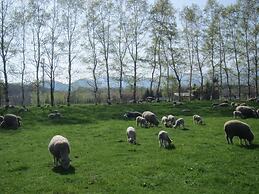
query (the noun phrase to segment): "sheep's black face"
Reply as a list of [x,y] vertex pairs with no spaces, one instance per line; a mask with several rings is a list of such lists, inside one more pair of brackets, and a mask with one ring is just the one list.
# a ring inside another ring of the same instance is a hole
[[250,132],[248,137],[247,140],[249,141],[250,145],[254,139],[254,136],[252,132]]
[[68,169],[70,166],[70,159],[61,159],[61,165],[64,169]]

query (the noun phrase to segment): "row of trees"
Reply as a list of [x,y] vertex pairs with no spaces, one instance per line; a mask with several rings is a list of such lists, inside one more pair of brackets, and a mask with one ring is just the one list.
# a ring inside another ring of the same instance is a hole
[[[183,79],[188,76],[189,95],[191,100],[194,79],[199,78],[199,98],[203,99],[205,81],[211,83],[211,99],[215,98],[214,94],[217,86],[220,97],[225,96],[230,98],[234,95],[241,99],[242,86],[247,85],[247,97],[258,96],[258,56],[259,6],[257,0],[238,0],[235,4],[227,6],[220,5],[216,0],[208,0],[204,10],[194,4],[185,7],[181,10],[176,10],[169,0],[156,0],[152,6],[145,0],[93,0],[89,1],[77,0],[21,0],[17,1],[7,0],[1,0],[0,15],[0,43],[1,69],[4,80],[4,88],[5,104],[9,105],[8,84],[8,76],[14,74],[21,78],[21,89],[22,93],[21,104],[24,105],[24,84],[27,77],[32,75],[27,72],[34,72],[34,80],[37,97],[37,105],[40,106],[40,87],[44,86],[44,75],[50,83],[50,99],[52,107],[55,101],[54,94],[56,77],[61,74],[68,80],[67,105],[70,105],[72,78],[77,75],[73,68],[75,63],[81,63],[81,69],[87,70],[93,81],[89,82],[96,104],[99,94],[98,77],[105,76],[107,85],[107,103],[111,103],[110,77],[115,77],[119,83],[119,99],[123,99],[123,84],[125,79],[133,85],[132,96],[133,101],[137,102],[137,83],[142,76],[150,78],[150,86],[149,91],[155,91],[155,94],[161,94],[161,89],[164,88],[169,99],[172,97],[172,91],[175,87],[180,98],[182,89]],[[238,87],[237,93],[232,90],[234,86]]]

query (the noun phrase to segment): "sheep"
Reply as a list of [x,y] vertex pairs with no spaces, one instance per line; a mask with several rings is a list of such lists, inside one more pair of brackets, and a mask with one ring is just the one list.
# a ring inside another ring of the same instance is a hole
[[199,124],[203,124],[203,120],[201,116],[197,115],[193,115],[193,123]]
[[6,114],[3,119],[3,120],[0,125],[1,128],[9,128],[16,129],[21,126],[20,120],[21,122],[21,117],[17,117],[16,115],[12,114]]
[[64,169],[68,169],[70,166],[70,161],[71,161],[69,157],[70,151],[70,145],[68,139],[60,135],[55,135],[51,140],[48,146],[49,153],[50,152],[53,156],[54,162],[54,166],[56,167],[60,164]]
[[236,111],[240,111],[242,113],[243,117],[248,118],[255,118],[257,117],[257,113],[255,109],[252,107],[247,106],[243,106],[239,105],[241,106],[236,107]]
[[136,119],[136,125],[139,126],[140,125],[142,127],[146,127],[147,128],[148,127],[148,123],[147,123],[146,119],[141,116],[138,116]]
[[158,137],[159,143],[159,147],[163,147],[162,146],[165,148],[170,148],[171,146],[172,141],[169,137],[167,132],[162,130],[162,131],[159,132]]
[[181,126],[184,127],[184,119],[182,118],[180,118],[176,120],[175,125],[173,125],[174,128],[181,127]]
[[170,125],[174,125],[176,120],[175,116],[171,115],[167,115],[169,116],[167,117],[169,122],[172,124]]
[[238,117],[243,118],[243,116],[242,112],[238,111],[233,111],[233,118],[237,118]]
[[149,121],[150,125],[153,125],[158,126],[159,124],[159,122],[156,115],[153,113],[149,111],[145,111],[144,113],[143,111],[142,117],[144,117],[147,121],[148,123]]
[[130,126],[131,127],[128,127],[126,131],[127,137],[128,142],[132,144],[136,144],[136,132],[134,128]]
[[247,140],[251,146],[254,136],[249,125],[243,122],[236,120],[231,120],[226,122],[225,121],[224,128],[226,135],[227,142],[233,144],[233,140],[232,142],[234,136],[238,136],[240,140],[240,144],[242,144],[242,139],[244,139],[246,146],[247,144]]
[[167,126],[168,120],[169,119],[165,116],[163,116],[161,120],[161,123],[165,126]]
[[131,112],[126,112],[124,115],[125,118],[132,119],[136,119],[136,117],[141,116],[143,115],[139,112],[135,111]]
[[55,113],[50,113],[48,116],[49,119],[59,119],[61,116],[62,115],[58,112],[53,112]]

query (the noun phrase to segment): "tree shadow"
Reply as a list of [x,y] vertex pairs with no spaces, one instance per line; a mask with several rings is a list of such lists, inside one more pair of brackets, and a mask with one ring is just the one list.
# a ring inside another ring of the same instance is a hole
[[61,166],[57,166],[52,168],[53,173],[54,172],[62,175],[75,174],[75,169],[71,164],[70,167],[67,169],[65,169]]

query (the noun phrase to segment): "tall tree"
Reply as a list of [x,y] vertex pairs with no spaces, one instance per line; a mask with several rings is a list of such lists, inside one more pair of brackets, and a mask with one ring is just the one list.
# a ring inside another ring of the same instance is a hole
[[127,25],[125,31],[127,33],[126,38],[127,36],[127,43],[128,51],[133,62],[133,99],[134,103],[136,103],[137,81],[137,73],[138,63],[140,59],[140,50],[143,45],[144,41],[143,37],[144,38],[147,26],[147,17],[148,13],[147,11],[148,5],[146,0],[128,0],[127,3],[127,22],[126,20]]
[[206,29],[206,33],[205,38],[206,44],[205,46],[208,53],[210,63],[211,67],[212,75],[212,88],[210,96],[210,100],[214,98],[215,90],[215,82],[217,82],[216,73],[216,64],[215,59],[217,44],[218,34],[219,14],[219,6],[217,1],[215,0],[208,0],[208,1],[204,10],[205,11],[206,23],[207,28]]
[[79,39],[79,33],[78,29],[79,25],[78,25],[80,14],[80,9],[82,5],[83,4],[81,0],[59,0],[63,8],[62,15],[62,21],[65,33],[65,38],[66,52],[68,59],[68,88],[67,101],[67,105],[70,106],[71,89],[72,77],[72,64],[77,55],[76,56],[75,49]]
[[127,33],[125,33],[126,23],[126,12],[126,8],[125,6],[126,0],[116,0],[114,5],[115,9],[115,20],[117,25],[115,27],[115,31],[112,42],[112,46],[115,54],[115,62],[119,64],[119,68],[114,67],[119,71],[119,94],[120,102],[122,102],[123,95],[122,94],[123,82],[123,78],[124,70],[126,66],[125,62],[127,51],[127,41],[126,43],[127,38],[126,37]]
[[60,13],[58,7],[57,0],[53,0],[50,8],[49,15],[49,19],[47,23],[46,24],[48,28],[48,33],[47,31],[46,36],[43,43],[46,54],[48,61],[48,68],[47,73],[50,79],[50,100],[51,106],[54,106],[54,99],[55,79],[55,70],[56,70],[60,54],[58,48],[58,39],[60,38],[61,30],[60,25],[61,27],[60,18]]
[[46,10],[46,0],[30,0],[29,3],[30,16],[31,22],[30,21],[33,39],[32,41],[33,43],[33,59],[35,64],[36,70],[36,87],[37,103],[36,101],[38,108],[40,105],[40,82],[39,75],[41,60],[43,54],[42,50],[43,32],[43,28],[46,22],[46,15],[47,17]]
[[113,7],[112,1],[109,0],[105,1],[100,0],[99,3],[99,11],[97,14],[99,21],[97,27],[97,37],[100,43],[101,47],[101,54],[103,54],[105,67],[106,71],[107,91],[107,103],[110,104],[111,102],[110,82],[110,63],[109,59],[110,57],[111,37],[111,14]]
[[8,60],[13,56],[14,50],[14,40],[16,29],[15,23],[13,19],[13,12],[14,8],[13,6],[13,2],[9,0],[1,0],[0,15],[0,54],[2,61],[3,67],[4,81],[4,85],[3,90],[4,88],[5,104],[7,108],[9,105],[9,95],[8,90],[9,86],[8,77],[8,64],[9,66]]

